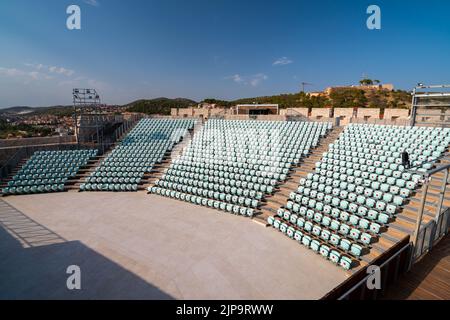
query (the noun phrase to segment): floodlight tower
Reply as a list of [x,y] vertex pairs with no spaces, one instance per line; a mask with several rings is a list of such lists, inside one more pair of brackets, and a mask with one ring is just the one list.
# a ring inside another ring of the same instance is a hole
[[305,87],[306,85],[311,86],[313,85],[311,83],[303,82],[301,83],[302,87],[302,92],[305,92]]
[[[81,121],[81,117],[87,108],[89,113],[93,113],[95,118],[95,124],[97,140],[97,144],[99,147],[101,142],[102,153],[103,151],[103,142],[100,133],[98,117],[100,109],[101,103],[100,96],[95,89],[90,89],[74,88],[72,93],[73,97],[74,117],[75,132],[76,140],[79,146],[79,127],[77,123],[78,116],[80,116],[80,126],[82,125]],[[86,127],[92,127],[89,123]]]

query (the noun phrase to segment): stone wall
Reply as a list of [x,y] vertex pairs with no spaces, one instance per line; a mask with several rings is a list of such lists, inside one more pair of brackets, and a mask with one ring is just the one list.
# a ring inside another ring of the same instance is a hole
[[341,125],[345,125],[348,124],[353,116],[354,112],[353,108],[334,108],[334,118],[340,118],[340,123]]
[[331,110],[330,108],[312,108],[311,111],[310,119],[313,120],[317,119],[330,118],[330,114]]
[[380,109],[378,108],[358,108],[356,117],[359,119],[370,120],[380,119]]
[[309,115],[309,109],[307,108],[288,108],[286,109],[280,109],[280,115],[284,115],[293,116],[300,115],[306,117],[310,116]]
[[[385,109],[384,114],[384,118],[380,119],[380,108],[358,108],[355,112],[353,108],[312,108],[310,112],[308,108],[288,108],[279,110],[280,115],[263,116],[251,117],[251,119],[270,119],[283,120],[290,116],[303,116],[309,118],[310,121],[327,121],[334,122],[335,118],[340,118],[339,125],[346,125],[350,123],[372,123],[405,125],[409,123],[409,109]],[[249,115],[243,115],[235,116],[232,108],[215,108],[211,109],[193,108],[172,108],[171,112],[172,116],[189,117],[197,117],[202,116],[206,118],[213,116],[223,116],[227,119],[250,119]],[[436,120],[443,116],[440,111],[436,111],[436,115],[432,117],[428,121]]]
[[383,119],[388,120],[404,119],[408,119],[409,117],[409,109],[385,109],[384,111],[384,115]]
[[4,148],[17,147],[30,146],[34,145],[57,144],[76,142],[75,136],[54,136],[50,137],[43,137],[29,138],[7,139],[0,139],[0,149]]

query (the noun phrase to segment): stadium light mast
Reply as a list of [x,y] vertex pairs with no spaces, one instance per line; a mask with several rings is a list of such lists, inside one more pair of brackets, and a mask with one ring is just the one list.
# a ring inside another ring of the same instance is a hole
[[305,92],[305,86],[309,85],[310,86],[314,85],[313,84],[305,82],[301,82],[302,88],[302,92]]
[[[79,131],[79,127],[93,127],[89,125],[91,124],[86,125],[82,123],[82,117],[83,113],[86,109],[90,109],[90,113],[94,112],[96,133],[97,146],[100,147],[100,142],[101,144],[102,154],[104,148],[102,138],[100,135],[99,123],[98,119],[101,102],[100,96],[95,89],[74,88],[72,92],[74,112],[74,120],[76,140],[79,147],[80,142]],[[80,116],[80,123],[78,126],[78,116]]]

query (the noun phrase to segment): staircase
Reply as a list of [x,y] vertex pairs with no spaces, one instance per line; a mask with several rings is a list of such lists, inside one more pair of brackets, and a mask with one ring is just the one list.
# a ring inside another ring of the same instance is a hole
[[0,196],[3,196],[2,189],[3,191],[3,188],[7,187],[7,183],[12,180],[12,179],[18,172],[26,163],[30,158],[31,157],[27,157],[19,162],[14,170],[12,170],[10,174],[6,178],[1,181],[0,188]]
[[344,127],[333,127],[326,137],[319,141],[318,145],[309,156],[303,159],[297,166],[292,169],[284,183],[279,186],[274,194],[266,198],[266,202],[260,207],[260,212],[255,215],[253,219],[254,222],[259,223],[268,227],[267,218],[274,215],[280,207],[285,206],[291,192],[296,191],[299,185],[300,178],[306,178],[307,174],[313,172],[315,167],[315,163],[321,160],[323,153],[327,151],[330,143],[333,143],[344,129]]
[[[315,164],[321,160],[322,154],[328,150],[329,144],[333,143],[343,131],[345,127],[334,127],[330,133],[325,138],[321,140],[319,144],[308,157],[303,160],[299,165],[293,169],[288,178],[271,197],[267,197],[267,202],[261,208],[261,212],[254,217],[253,221],[268,227],[267,218],[276,214],[278,209],[286,205],[291,192],[295,192],[298,188],[300,179],[306,178],[309,173],[313,173],[315,169]],[[386,251],[404,239],[405,235],[400,233],[396,230],[383,232],[376,242],[365,248],[365,253],[358,259],[352,258],[356,265],[351,270],[347,271],[349,275],[356,273],[362,268],[367,266],[373,261],[377,259]]]
[[115,143],[109,145],[108,149],[101,156],[97,156],[90,160],[87,165],[80,168],[76,176],[68,180],[65,185],[65,191],[78,192],[81,184],[85,183],[87,177],[89,177],[101,163],[105,159],[109,156],[112,151],[116,148],[133,128],[140,122],[140,118],[133,122],[129,122],[126,128],[123,124],[121,128],[116,129],[116,134],[118,137]]
[[[403,234],[406,236],[412,236],[414,233],[424,191],[424,186],[421,186],[410,198],[409,202],[406,204],[401,212],[397,214],[395,220],[389,224],[389,228]],[[429,184],[426,198],[422,221],[422,224],[426,224],[436,217],[436,212],[440,199],[440,195],[443,181],[445,177],[444,172],[442,171],[433,175]],[[447,183],[446,189],[442,206],[444,207],[450,207],[450,193],[449,184]],[[450,152],[447,152],[440,160],[438,163],[445,164],[450,164]]]
[[[395,216],[395,220],[384,226],[376,242],[370,244],[367,252],[360,257],[358,266],[347,272],[352,274],[357,272],[362,268],[373,263],[383,256],[389,255],[388,251],[397,245],[408,240],[413,235],[424,189],[423,185],[412,195],[399,213]],[[332,143],[339,135],[343,130],[342,126],[333,129],[327,137],[320,142],[319,146],[315,148],[309,157],[305,158],[303,162],[293,170],[284,184],[280,186],[277,192],[272,196],[267,198],[267,202],[261,207],[261,212],[252,220],[263,225],[268,227],[267,218],[276,214],[278,209],[286,204],[290,194],[297,189],[301,178],[306,178],[306,176],[314,171],[316,162],[320,161],[322,155],[328,148],[328,144]],[[433,176],[428,188],[428,190],[422,223],[425,224],[436,217],[436,210],[440,196],[444,176],[444,172],[439,172]],[[443,203],[443,207],[450,207],[450,190],[447,183],[447,187]],[[447,152],[444,156],[438,163],[446,164],[450,163],[450,152]]]
[[[372,249],[368,255],[360,257],[368,264],[374,264],[376,260],[383,256],[388,257],[392,248],[403,242],[410,241],[415,232],[416,224],[419,211],[424,190],[424,186],[421,186],[418,190],[409,197],[409,201],[404,205],[400,212],[396,214],[394,220],[387,225],[384,232],[379,234],[378,242],[371,244]],[[436,217],[437,206],[444,177],[444,172],[439,172],[432,177],[428,189],[422,221],[422,225],[426,224]],[[448,183],[444,197],[443,207],[450,207],[450,194],[449,185]],[[448,152],[437,162],[444,164],[450,163],[450,153]]]
[[101,163],[105,158],[107,158],[112,151],[117,146],[119,142],[116,142],[110,146],[109,150],[104,153],[103,155],[94,157],[93,159],[89,160],[87,164],[79,169],[76,175],[68,180],[65,185],[65,191],[75,192],[79,191],[80,185],[85,182],[86,178],[90,176]]
[[188,132],[183,138],[181,142],[176,145],[171,151],[167,152],[161,163],[154,165],[152,171],[144,175],[143,182],[141,186],[139,186],[138,190],[147,190],[147,188],[153,186],[156,181],[161,178],[164,173],[170,166],[172,160],[177,158],[181,156],[185,147],[187,147],[193,138],[195,134],[201,130],[203,126],[203,122],[199,120],[195,125],[193,129]]
[[[126,126],[124,125],[115,131],[119,139],[114,143],[110,144],[107,150],[103,155],[94,157],[93,159],[89,160],[87,164],[79,169],[76,176],[69,178],[65,185],[65,191],[78,191],[80,186],[85,180],[95,169],[109,154],[135,126],[139,122],[140,118],[138,118],[132,122],[128,122]],[[0,188],[0,196],[2,196],[1,191],[3,188],[7,186],[8,181],[12,180],[12,177],[17,174],[17,173],[30,158],[31,157],[27,157],[19,162],[14,170],[9,174],[7,178],[1,181]],[[126,130],[122,129],[126,127]]]

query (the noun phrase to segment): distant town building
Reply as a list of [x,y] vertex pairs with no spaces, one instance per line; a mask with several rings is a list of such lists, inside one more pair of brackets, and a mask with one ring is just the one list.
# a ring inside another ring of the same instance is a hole
[[236,105],[235,110],[236,110],[235,114],[238,115],[268,115],[270,114],[275,115],[279,114],[279,105],[277,104],[238,104],[240,105]]
[[324,92],[311,92],[307,93],[307,94],[312,97],[316,97],[323,96],[324,94]]
[[69,130],[67,128],[61,127],[59,127],[55,129],[55,132],[60,136],[67,136],[69,134]]
[[392,84],[375,84],[371,85],[357,85],[345,86],[329,87],[324,90],[324,93],[329,96],[332,91],[336,89],[340,89],[351,88],[368,91],[373,90],[378,90],[382,91],[383,90],[390,91],[394,91],[394,85]]
[[213,109],[217,107],[217,104],[213,103],[214,104],[208,103],[199,103],[197,107],[199,108],[208,109]]

